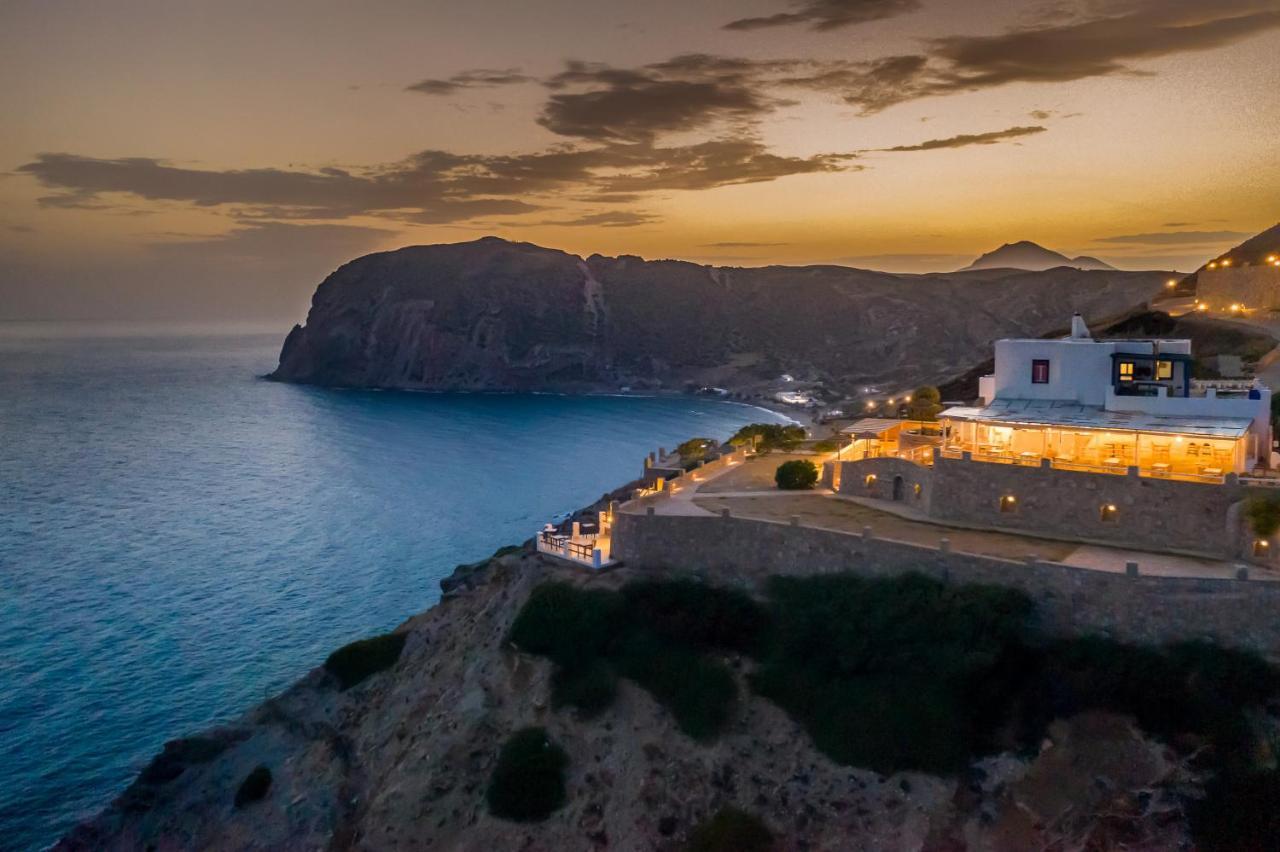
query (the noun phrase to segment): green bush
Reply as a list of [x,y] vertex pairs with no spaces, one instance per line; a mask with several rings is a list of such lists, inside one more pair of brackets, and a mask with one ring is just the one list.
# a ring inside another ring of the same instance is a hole
[[769,621],[766,609],[743,592],[714,586],[692,580],[630,582],[621,589],[627,618],[638,628],[648,630],[669,641],[703,650],[716,649],[750,652],[757,650],[762,636],[766,633]]
[[598,715],[612,705],[617,693],[617,674],[606,660],[596,659],[572,668],[557,666],[552,676],[552,705],[556,708],[571,706],[579,710],[584,717],[590,718]]
[[818,468],[812,461],[805,459],[797,459],[785,462],[778,467],[775,473],[775,483],[779,489],[788,490],[805,490],[813,488],[817,483],[819,476]]
[[566,797],[565,773],[569,760],[564,750],[554,743],[543,728],[525,728],[513,735],[502,747],[485,796],[493,816],[517,822],[536,822],[542,820],[564,805]]
[[695,462],[704,459],[708,451],[715,446],[717,442],[710,438],[697,437],[686,440],[674,449],[685,463]]
[[391,633],[350,643],[334,652],[324,662],[325,669],[338,678],[341,690],[346,691],[374,674],[390,668],[399,660],[405,641],[405,633]]
[[840,448],[840,441],[833,439],[825,439],[814,442],[812,448],[815,452],[822,453],[834,452]]
[[769,586],[774,623],[772,650],[751,680],[753,690],[782,707],[807,729],[817,748],[835,760],[888,774],[905,768],[948,773],[961,769],[982,749],[998,719],[979,715],[971,698],[1027,635],[1032,609],[1029,599],[1015,590],[982,586],[949,587],[915,574],[893,579],[867,579],[848,575],[772,579]]
[[524,651],[548,657],[561,666],[572,669],[582,668],[600,656],[609,654],[616,641],[623,616],[620,596],[615,593],[604,591],[585,591],[563,583],[546,583],[536,588],[516,618],[510,633],[510,640]]
[[805,439],[806,435],[804,428],[794,424],[754,423],[740,428],[730,439],[729,444],[736,446],[750,444],[757,435],[759,438],[758,449],[765,451],[777,449],[787,450],[792,449]]
[[737,687],[731,672],[722,664],[681,646],[663,641],[649,634],[639,633],[630,638],[622,649],[617,663],[621,672],[651,693],[655,700],[671,712],[680,730],[693,739],[704,742],[714,739],[723,729],[731,717],[737,694]]
[[537,587],[517,616],[509,638],[521,649],[550,658],[557,666],[552,677],[552,702],[555,707],[572,706],[589,717],[605,710],[615,698],[617,677],[627,677],[641,686],[673,714],[680,729],[697,740],[713,738],[730,718],[737,691],[733,676],[724,665],[705,655],[712,650],[757,652],[769,626],[765,609],[743,593],[685,580],[629,582],[620,592],[584,591],[558,582]]
[[1254,496],[1247,499],[1244,507],[1244,511],[1252,531],[1261,538],[1269,538],[1280,529],[1280,501],[1273,497]]
[[687,847],[687,852],[767,852],[774,847],[774,839],[769,829],[759,818],[733,807],[727,807],[722,809],[711,818],[701,823],[694,831]]
[[246,777],[237,790],[234,800],[235,807],[240,808],[263,799],[270,789],[273,778],[269,768],[264,765],[257,765]]

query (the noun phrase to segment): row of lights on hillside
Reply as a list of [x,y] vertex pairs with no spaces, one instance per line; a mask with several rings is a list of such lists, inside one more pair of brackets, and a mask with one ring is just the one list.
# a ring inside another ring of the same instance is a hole
[[[1228,311],[1236,314],[1244,312],[1248,309],[1241,303],[1236,302],[1230,304],[1227,308]],[[1203,312],[1210,310],[1208,303],[1200,301],[1195,302],[1195,310]]]
[[[866,404],[867,410],[874,410],[878,404],[875,400],[868,400]],[[897,398],[889,398],[886,402],[886,406],[894,406],[897,402]],[[900,400],[904,404],[909,404],[912,399],[911,395],[906,395]]]
[[[1209,269],[1216,269],[1220,267],[1227,268],[1233,266],[1233,260],[1229,258],[1218,261],[1211,262],[1207,265]],[[1280,256],[1274,254],[1266,256],[1265,263],[1272,266],[1280,268]],[[1166,286],[1173,286],[1172,281]]]

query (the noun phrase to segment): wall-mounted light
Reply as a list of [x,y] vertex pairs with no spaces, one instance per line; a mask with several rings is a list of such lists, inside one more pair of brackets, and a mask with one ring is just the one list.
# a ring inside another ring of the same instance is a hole
[[1270,542],[1265,539],[1259,539],[1254,541],[1253,550],[1253,555],[1256,557],[1266,557],[1270,555]]
[[1118,517],[1118,507],[1113,503],[1103,504],[1100,513],[1100,520],[1103,522],[1115,522]]
[[878,477],[874,474],[868,474],[865,479],[865,484],[867,488],[873,487]]
[[1001,497],[999,506],[1002,513],[1012,513],[1016,511],[1017,507],[1017,498],[1013,495],[1005,495]]

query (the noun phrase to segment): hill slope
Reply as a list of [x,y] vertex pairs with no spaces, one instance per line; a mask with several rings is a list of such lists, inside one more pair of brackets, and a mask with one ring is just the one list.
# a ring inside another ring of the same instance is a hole
[[679,389],[687,384],[743,389],[786,373],[848,389],[861,382],[914,381],[951,376],[958,366],[979,361],[993,338],[1038,335],[1063,324],[1074,311],[1094,320],[1121,314],[1157,294],[1166,274],[1056,269],[1044,273],[1003,270],[910,276],[828,266],[745,269],[594,255],[587,259],[529,244],[487,238],[468,243],[412,247],[361,257],[336,270],[318,288],[305,326],[295,327],[285,342],[274,379],[331,386],[456,390],[612,390],[623,386]]

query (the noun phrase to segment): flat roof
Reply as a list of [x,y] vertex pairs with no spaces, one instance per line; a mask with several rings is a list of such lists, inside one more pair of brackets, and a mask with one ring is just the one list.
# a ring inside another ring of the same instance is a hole
[[903,421],[895,419],[879,418],[863,418],[840,430],[842,434],[864,437],[876,437],[894,428],[901,426]]
[[1072,402],[1048,400],[997,400],[985,408],[967,407],[951,407],[938,415],[940,419],[949,419],[995,423],[999,425],[1018,425],[1173,434],[1236,440],[1246,434],[1252,423],[1250,418],[1171,415],[1110,411],[1098,406],[1087,406]]

